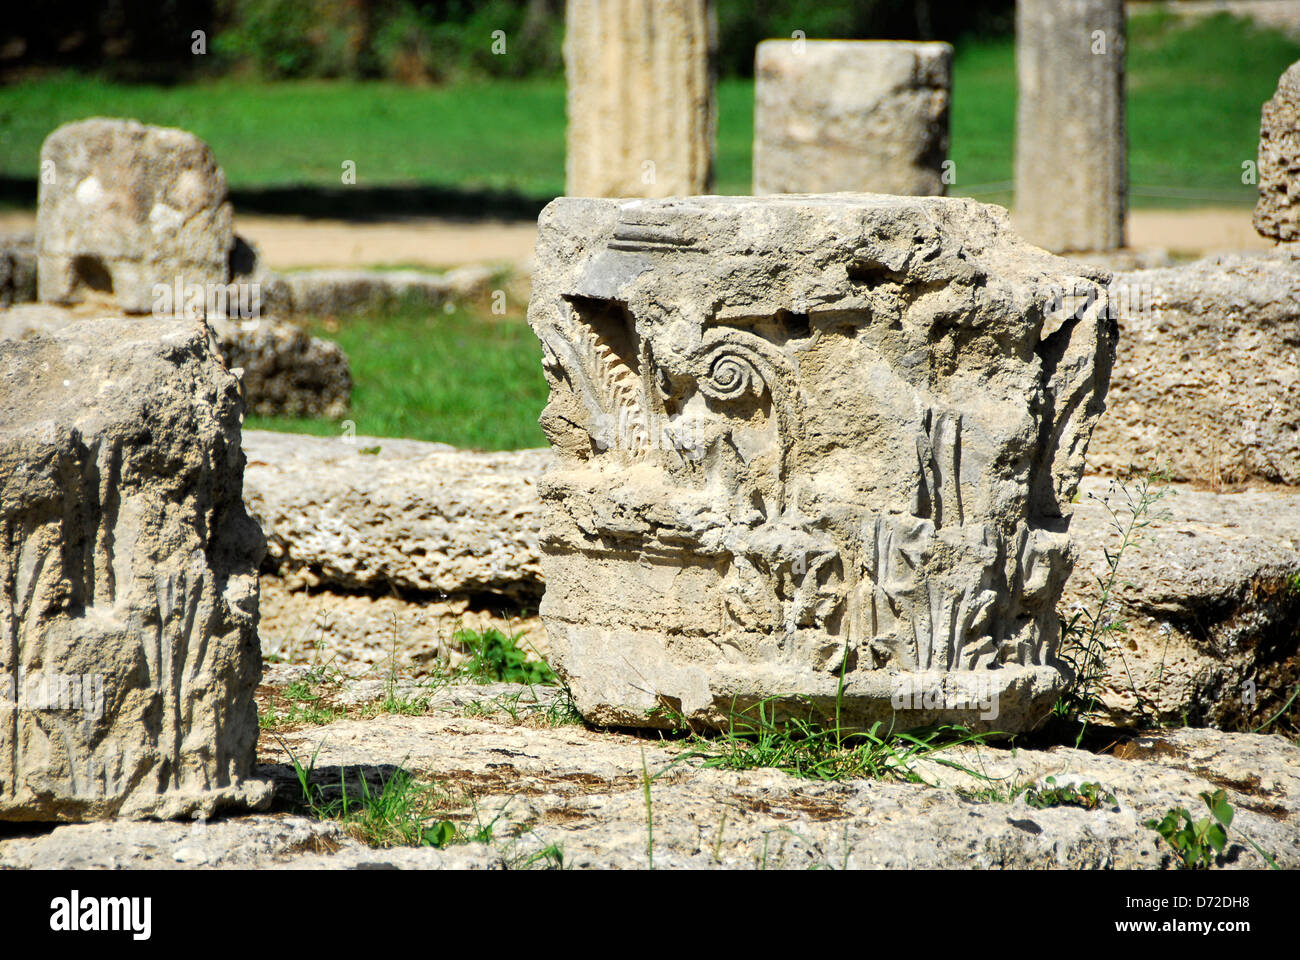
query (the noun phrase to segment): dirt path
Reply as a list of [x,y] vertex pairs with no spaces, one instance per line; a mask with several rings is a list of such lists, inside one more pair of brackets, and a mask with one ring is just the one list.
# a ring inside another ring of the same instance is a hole
[[[536,230],[531,222],[472,222],[442,219],[414,219],[406,221],[367,223],[275,217],[239,216],[236,230],[259,246],[268,265],[274,269],[309,267],[348,267],[401,264],[440,267],[489,262],[521,263],[532,256]],[[1269,249],[1273,244],[1254,232],[1249,207],[1178,210],[1137,210],[1129,216],[1129,244],[1138,249],[1161,248],[1181,255],[1206,255],[1220,252]],[[30,232],[34,223],[33,213],[0,214],[0,232]]]

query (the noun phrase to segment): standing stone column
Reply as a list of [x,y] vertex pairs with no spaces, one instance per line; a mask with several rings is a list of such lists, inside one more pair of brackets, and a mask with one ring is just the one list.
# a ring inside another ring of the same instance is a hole
[[568,0],[564,49],[567,83],[567,131],[566,194],[577,196],[657,197],[704,194],[712,190],[716,124],[714,63],[715,26],[710,0]]
[[942,195],[946,190],[943,167],[948,151],[952,47],[946,43],[854,41],[767,40],[758,45],[755,57],[754,194],[859,191],[904,195]]
[[1015,173],[1016,225],[1029,240],[1055,252],[1116,249],[1123,246],[1127,172],[1124,102],[1124,16],[1122,0],[1018,0],[1016,27],[1018,90]]

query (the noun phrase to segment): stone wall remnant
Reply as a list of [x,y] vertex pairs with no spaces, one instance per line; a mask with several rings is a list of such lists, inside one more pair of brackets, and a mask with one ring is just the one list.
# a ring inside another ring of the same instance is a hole
[[1205,482],[1214,486],[1259,480],[1300,486],[1300,262],[1287,250],[1262,254],[1213,257],[1174,267],[1115,273],[1111,289],[1122,336],[1106,414],[1097,426],[1089,456],[1089,467],[1111,475],[1133,468],[1165,471],[1175,480]]

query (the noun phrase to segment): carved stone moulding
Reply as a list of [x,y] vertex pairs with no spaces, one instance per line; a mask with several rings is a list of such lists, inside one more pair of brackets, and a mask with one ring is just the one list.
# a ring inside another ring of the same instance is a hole
[[726,726],[731,716],[769,697],[780,710],[906,728],[936,721],[1013,732],[1043,718],[1064,683],[1056,605],[1075,556],[1066,530],[1089,436],[1102,409],[1116,342],[1104,272],[1050,255],[1015,236],[1002,209],[960,199],[837,194],[623,201],[561,198],[542,212],[530,322],[542,343],[551,399],[540,420],[558,455],[541,486],[546,594],[541,607],[555,661],[587,718],[606,724]]

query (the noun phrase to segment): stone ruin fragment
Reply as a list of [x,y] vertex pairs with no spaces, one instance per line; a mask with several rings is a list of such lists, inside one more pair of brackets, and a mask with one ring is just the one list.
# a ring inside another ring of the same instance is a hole
[[1258,159],[1259,195],[1253,219],[1257,231],[1263,236],[1282,241],[1300,241],[1300,61],[1283,72],[1274,96],[1262,106]]
[[551,399],[540,420],[557,454],[542,482],[543,617],[556,663],[589,721],[612,725],[720,727],[765,697],[790,713],[814,710],[852,724],[959,722],[978,729],[1018,730],[1042,720],[1063,684],[1056,605],[1075,557],[1067,527],[1090,433],[1102,409],[1117,339],[1102,271],[1050,255],[1015,236],[1002,210],[968,200],[837,193],[823,196],[713,197],[630,201],[560,198],[541,215],[530,323],[542,343]]
[[223,806],[261,806],[270,799],[270,785],[251,778],[258,732],[253,696],[262,671],[258,637],[258,567],[266,542],[242,503],[241,403],[234,377],[224,368],[199,324],[166,320],[109,318],[84,321],[28,341],[0,341],[0,594],[0,820],[43,821],[125,817],[206,815]]
[[906,195],[943,195],[947,189],[948,154],[952,48],[948,43],[915,43],[895,41],[765,40],[755,48],[754,194],[860,191]]
[[228,283],[234,239],[225,178],[206,142],[183,130],[144,125],[132,120],[95,118],[59,126],[46,140],[42,148],[36,235],[38,299],[48,303],[70,304],[92,299],[108,302],[127,313],[150,313],[154,305],[154,284],[201,289]]

